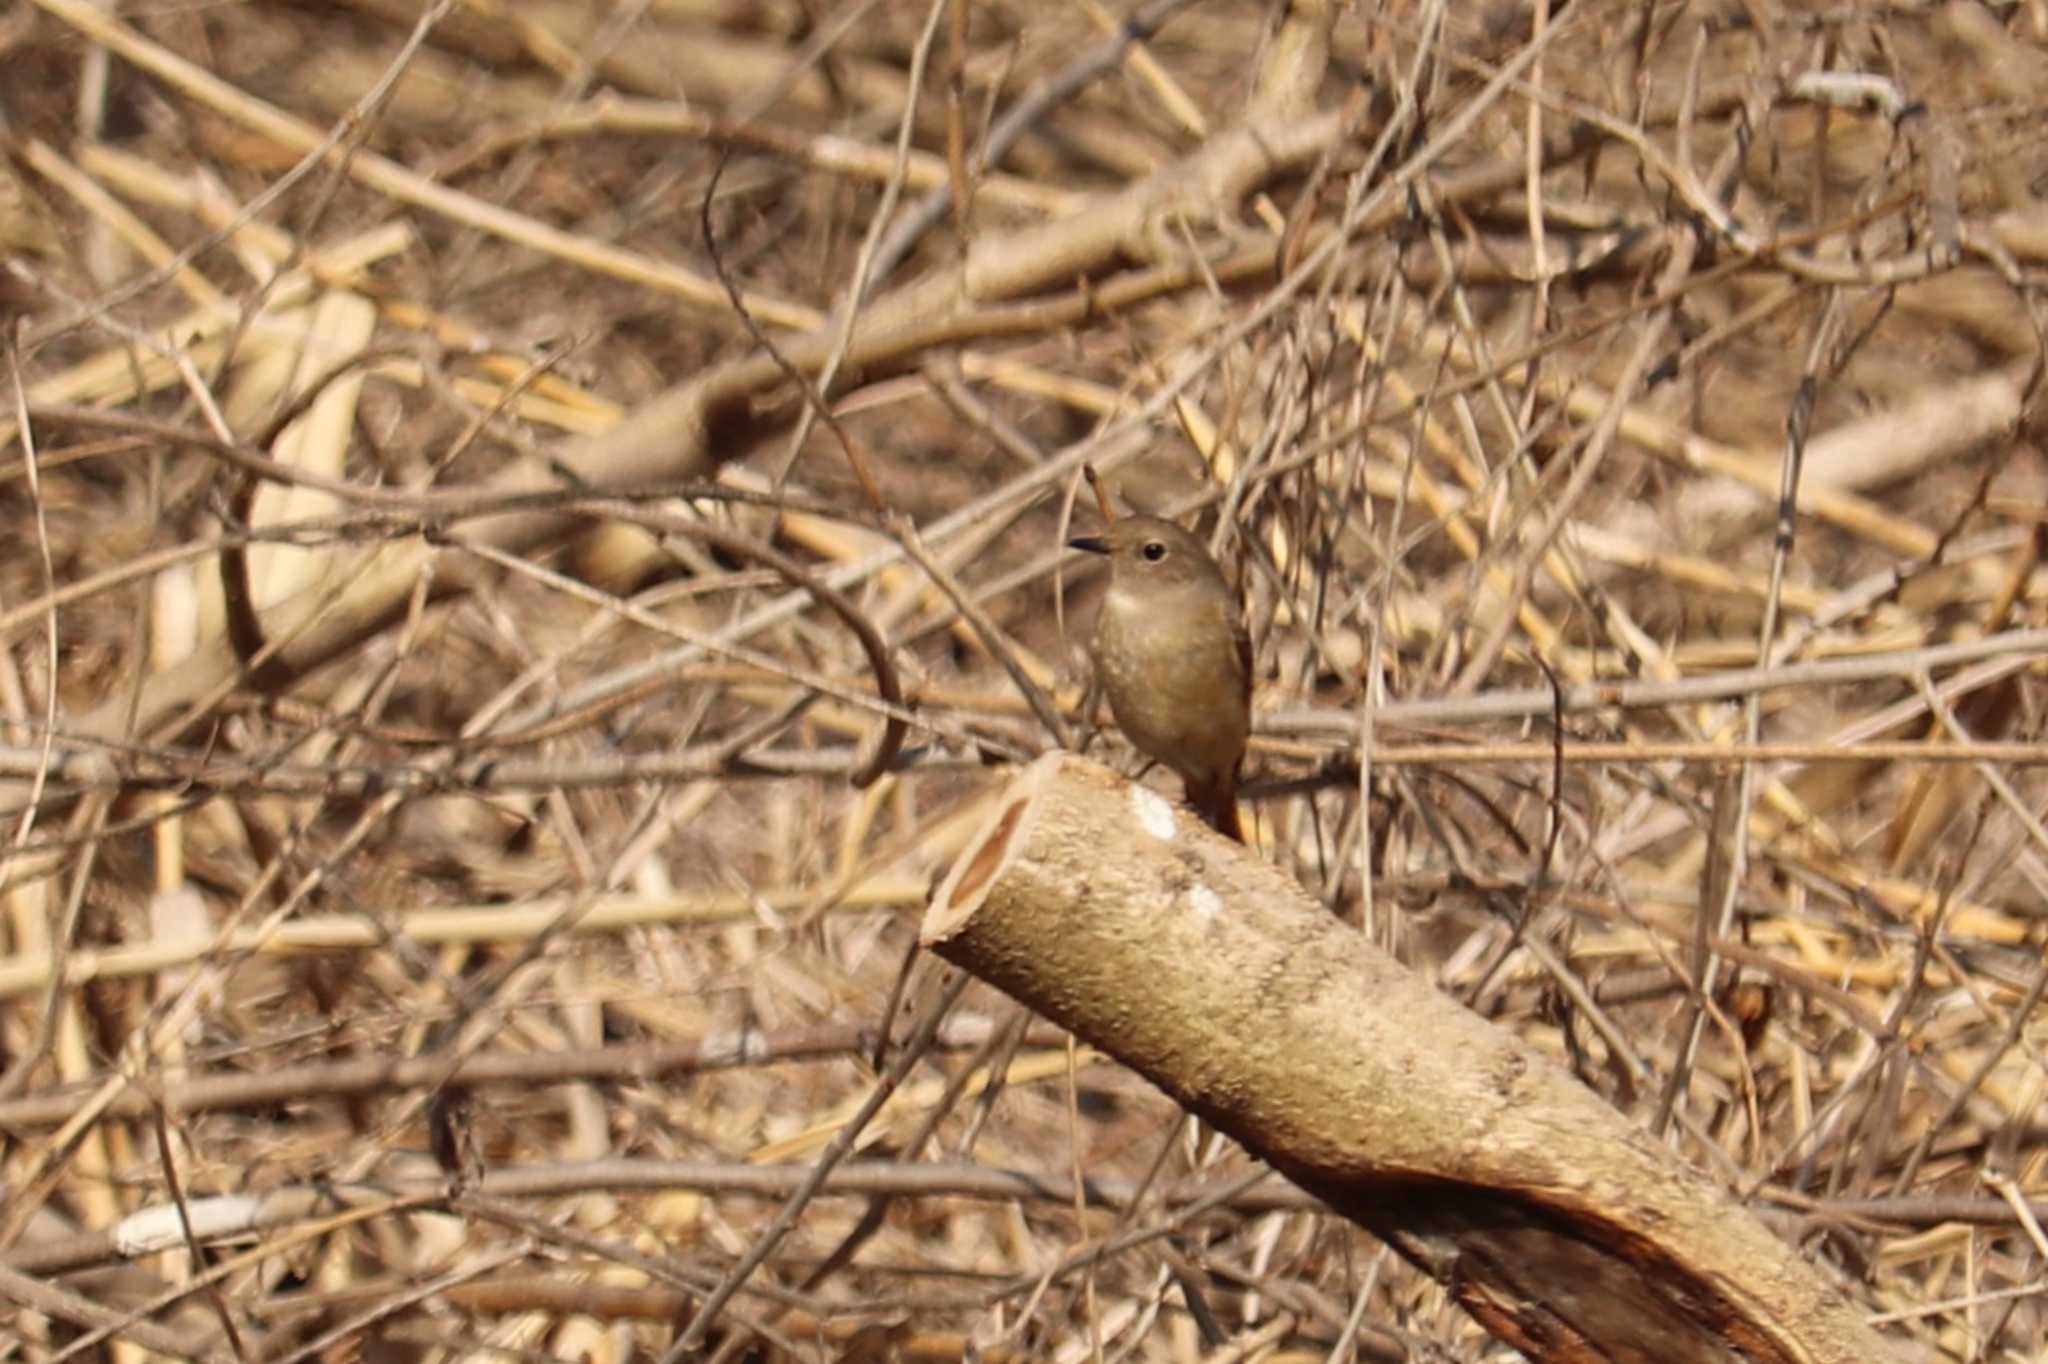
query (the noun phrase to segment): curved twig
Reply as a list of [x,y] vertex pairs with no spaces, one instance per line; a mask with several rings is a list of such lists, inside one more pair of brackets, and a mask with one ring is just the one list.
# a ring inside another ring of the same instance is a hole
[[902,746],[908,728],[900,713],[906,707],[898,675],[883,637],[850,598],[816,578],[790,557],[768,545],[728,528],[648,508],[593,502],[583,504],[588,510],[604,509],[608,516],[659,531],[687,536],[776,572],[839,617],[859,640],[868,657],[880,699],[890,707],[875,754],[852,775],[853,785],[863,788],[871,784],[892,766]]

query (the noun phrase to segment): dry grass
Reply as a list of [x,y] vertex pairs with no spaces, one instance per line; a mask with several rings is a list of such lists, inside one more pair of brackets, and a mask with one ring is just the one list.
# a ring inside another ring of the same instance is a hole
[[[1063,592],[1059,543],[1089,517],[1083,459],[1144,508],[1198,514],[1244,582],[1262,669],[1249,804],[1263,852],[1445,990],[1542,1047],[1740,1193],[1927,1359],[2030,1359],[2044,1333],[2043,1108],[2042,460],[2032,429],[2048,151],[2043,9],[1572,5],[1538,44],[1523,6],[1346,8],[1324,41],[1311,5],[1195,4],[1107,64],[1096,5],[846,5],[455,5],[419,43],[400,0],[145,9],[118,32],[73,0],[36,0],[3,34],[15,172],[0,205],[16,340],[0,557],[6,792],[0,1294],[7,1357],[152,1352],[219,1358],[660,1357],[784,1209],[797,1221],[703,1335],[707,1351],[820,1358],[1202,1358],[1209,1327],[1244,1355],[1479,1358],[1497,1352],[1436,1286],[1189,1124],[1145,1084],[969,987],[929,1045],[885,1054],[903,1085],[862,1125],[873,1048],[922,900],[1013,762],[1054,742],[1024,686],[1073,711],[1088,583]],[[792,581],[836,586],[900,675],[907,747],[878,782],[849,785],[881,740],[880,680],[843,616]],[[196,1251],[164,1208],[260,1197],[253,1223]],[[992,173],[973,159],[988,127],[1049,93]],[[908,524],[983,619],[975,629],[900,545]],[[150,1208],[167,1239],[130,1254],[107,1233]],[[761,340],[831,394],[821,422]],[[845,1158],[815,1195],[798,1188],[828,1146]],[[899,1042],[941,992],[916,978]],[[863,277],[862,328],[832,322]]]

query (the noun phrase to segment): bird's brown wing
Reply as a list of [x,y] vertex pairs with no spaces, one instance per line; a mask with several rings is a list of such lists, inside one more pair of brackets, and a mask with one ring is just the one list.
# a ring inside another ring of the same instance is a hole
[[1245,701],[1248,707],[1252,689],[1252,641],[1241,609],[1233,613],[1232,628]]
[[[1208,823],[1220,833],[1242,844],[1250,844],[1241,824],[1235,789],[1244,763],[1241,749],[1236,761],[1222,777],[1216,790],[1199,793],[1194,802]],[[1242,609],[1240,605],[1232,611],[1231,624],[1242,692],[1242,701],[1248,721],[1252,682],[1252,642]]]

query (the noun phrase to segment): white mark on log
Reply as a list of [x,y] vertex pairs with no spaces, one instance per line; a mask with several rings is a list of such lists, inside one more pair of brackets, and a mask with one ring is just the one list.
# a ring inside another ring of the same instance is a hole
[[1147,788],[1133,784],[1128,788],[1134,816],[1140,827],[1157,839],[1167,842],[1174,837],[1176,823],[1173,807],[1166,799]]
[[1204,921],[1212,921],[1219,917],[1224,908],[1222,898],[1205,883],[1197,882],[1188,889],[1187,898],[1190,907],[1195,914]]

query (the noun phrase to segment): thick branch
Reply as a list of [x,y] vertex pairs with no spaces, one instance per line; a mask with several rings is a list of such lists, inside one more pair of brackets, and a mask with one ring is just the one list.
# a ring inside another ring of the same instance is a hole
[[1487,1329],[1533,1358],[1857,1364],[1889,1357],[1852,1305],[1743,1208],[1543,1056],[1458,1005],[1331,916],[1279,870],[1204,830],[1189,813],[1085,760],[1058,753],[1031,765],[938,889],[924,926],[926,945],[1110,1052],[1446,1284]]

